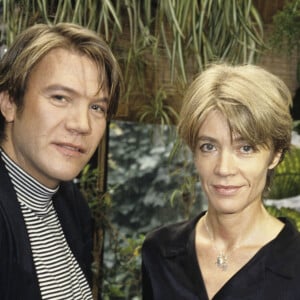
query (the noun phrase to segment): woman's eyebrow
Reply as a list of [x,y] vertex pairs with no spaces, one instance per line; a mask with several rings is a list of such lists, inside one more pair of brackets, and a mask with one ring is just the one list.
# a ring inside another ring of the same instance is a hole
[[249,141],[245,138],[241,136],[233,136],[232,139],[233,142],[237,142],[238,143],[243,142],[247,142]]
[[197,139],[198,142],[201,141],[218,142],[216,141],[218,140],[212,137],[203,135],[204,136],[198,136]]

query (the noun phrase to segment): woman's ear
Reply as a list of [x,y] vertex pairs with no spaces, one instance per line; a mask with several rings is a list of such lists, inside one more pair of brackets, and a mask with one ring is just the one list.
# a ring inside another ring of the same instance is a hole
[[271,170],[269,169],[274,169],[279,163],[281,160],[282,154],[283,154],[282,150],[280,150],[273,154],[273,158],[270,163],[268,169]]
[[1,92],[0,95],[0,109],[1,113],[7,122],[9,123],[14,121],[16,113],[16,106],[14,102],[11,99],[7,92]]

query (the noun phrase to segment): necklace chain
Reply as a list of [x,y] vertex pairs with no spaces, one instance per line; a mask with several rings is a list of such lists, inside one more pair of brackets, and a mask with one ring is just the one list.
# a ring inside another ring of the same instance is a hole
[[[224,251],[220,251],[215,245],[215,244],[212,233],[210,231],[207,222],[206,218],[207,220],[206,214],[204,217],[204,222],[205,228],[211,241],[212,245],[214,249],[217,253],[217,255],[215,263],[216,266],[223,271],[226,271],[228,268],[228,256]],[[239,247],[237,246],[236,246],[231,250],[233,250]]]

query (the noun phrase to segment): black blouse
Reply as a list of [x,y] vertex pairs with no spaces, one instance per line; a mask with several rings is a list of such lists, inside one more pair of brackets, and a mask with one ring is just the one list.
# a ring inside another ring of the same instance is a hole
[[[195,226],[204,213],[191,220],[159,228],[148,235],[144,243],[142,251],[143,300],[208,300],[206,290],[197,259],[195,247]],[[286,218],[279,219],[286,224],[277,237],[258,251],[256,255],[229,280],[212,299],[215,300],[300,300],[300,234],[296,229]]]

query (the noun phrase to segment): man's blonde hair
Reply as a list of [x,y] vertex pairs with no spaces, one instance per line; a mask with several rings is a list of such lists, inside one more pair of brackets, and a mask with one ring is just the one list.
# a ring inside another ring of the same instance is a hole
[[[87,56],[95,65],[98,69],[99,89],[103,87],[108,91],[109,102],[108,113],[108,118],[115,114],[117,109],[119,98],[121,82],[121,71],[118,63],[110,48],[102,37],[93,31],[75,24],[69,23],[60,23],[55,25],[37,24],[28,28],[19,34],[0,62],[0,92],[6,92],[15,103],[19,110],[22,110],[24,93],[33,68],[53,49],[61,48],[78,54]],[[0,143],[4,136],[5,120],[0,113]]]

